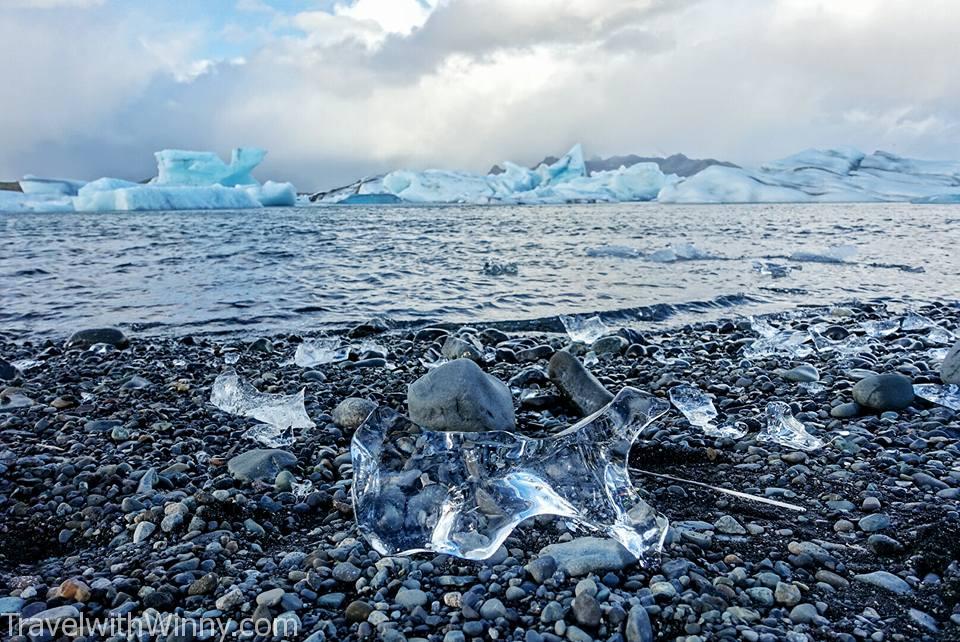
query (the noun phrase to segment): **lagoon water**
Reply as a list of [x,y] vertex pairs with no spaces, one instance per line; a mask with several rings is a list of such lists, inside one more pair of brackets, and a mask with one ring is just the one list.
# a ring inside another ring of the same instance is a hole
[[[712,316],[760,313],[853,300],[886,302],[898,307],[960,299],[960,207],[897,204],[759,205],[674,205],[636,204],[543,206],[327,207],[255,211],[25,214],[0,214],[4,240],[0,258],[0,329],[17,337],[60,337],[80,327],[116,325],[143,334],[245,334],[310,331],[347,325],[375,316],[410,322],[475,322],[547,319],[562,313],[603,312],[631,324],[678,323]],[[823,254],[825,247],[851,245],[857,252],[842,263],[790,260],[797,253]],[[665,262],[655,251],[691,242],[709,257]],[[755,260],[793,268],[779,279],[753,270]],[[493,275],[484,272],[485,263],[516,264],[518,273]]]

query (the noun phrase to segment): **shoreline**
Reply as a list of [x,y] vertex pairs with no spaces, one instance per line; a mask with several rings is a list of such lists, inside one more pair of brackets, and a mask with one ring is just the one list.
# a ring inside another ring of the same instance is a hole
[[[606,639],[619,632],[628,640],[735,634],[745,639],[867,637],[875,631],[912,640],[958,634],[960,491],[958,413],[917,399],[905,410],[845,415],[858,369],[906,374],[915,383],[939,383],[936,365],[928,330],[894,332],[843,365],[836,354],[742,356],[757,334],[745,319],[719,319],[626,334],[589,369],[613,392],[627,384],[666,399],[669,388],[687,382],[714,396],[720,418],[741,420],[749,432],[741,440],[708,438],[673,408],[646,430],[630,452],[631,467],[735,490],[803,507],[799,513],[647,474],[632,477],[647,502],[672,522],[660,562],[596,568],[591,577],[543,574],[542,547],[590,534],[548,518],[515,530],[500,553],[483,563],[430,554],[381,559],[356,532],[350,499],[349,428],[333,424],[334,409],[345,399],[358,396],[406,413],[406,386],[427,372],[420,359],[439,350],[443,334],[401,328],[356,338],[380,343],[392,368],[327,365],[306,369],[283,363],[292,357],[300,338],[286,333],[249,341],[200,336],[129,338],[129,348],[99,352],[65,347],[63,340],[13,343],[0,338],[0,357],[10,361],[45,356],[13,383],[38,405],[0,413],[0,586],[0,606],[24,617],[61,605],[96,619],[115,609],[139,615],[146,609],[198,618],[206,613],[237,622],[245,617],[300,622],[302,639],[421,638],[452,641],[497,635],[499,639]],[[262,391],[290,393],[306,388],[306,411],[317,426],[286,448],[297,460],[290,470],[297,482],[311,481],[312,490],[300,497],[271,481],[237,481],[226,468],[230,458],[261,446],[243,434],[255,421],[222,413],[209,403],[211,384],[224,367],[226,353],[239,356],[233,367]],[[476,322],[458,326],[492,349],[503,337],[551,347],[537,359],[512,364],[506,352],[484,370],[506,382],[523,373],[541,389],[532,395],[513,394],[519,433],[536,437],[554,433],[581,418],[556,389],[530,368],[546,369],[546,356],[567,343],[564,336]],[[781,400],[826,446],[810,453],[756,440],[766,403]],[[861,322],[896,318],[877,305],[847,306],[843,316],[822,308],[794,310],[777,319],[800,331],[820,322],[861,337]],[[917,311],[954,333],[960,332],[960,311],[953,305],[926,305]],[[816,367],[823,390],[807,391],[780,372],[804,364]],[[156,471],[152,488],[140,493],[148,470]]]

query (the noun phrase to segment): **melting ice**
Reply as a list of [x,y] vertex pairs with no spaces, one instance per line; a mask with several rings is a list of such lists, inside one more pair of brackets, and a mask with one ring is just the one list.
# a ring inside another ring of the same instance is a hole
[[610,333],[610,328],[601,320],[599,316],[583,317],[561,315],[559,318],[568,335],[573,342],[580,342],[586,344],[591,344],[598,339]]
[[248,432],[248,436],[269,447],[279,447],[289,445],[295,441],[294,429],[312,428],[316,426],[306,413],[304,400],[305,390],[292,395],[273,394],[260,392],[249,382],[240,378],[236,371],[230,367],[216,378],[212,388],[210,401],[215,406],[226,413],[253,418],[265,425],[252,427]]
[[672,403],[692,425],[701,428],[708,436],[719,437],[739,438],[746,434],[746,430],[727,424],[718,428],[715,423],[718,413],[712,401],[707,395],[697,388],[689,385],[680,385],[669,390],[669,396]]
[[626,460],[630,447],[642,430],[669,408],[668,404],[632,388],[623,388],[608,406],[559,434],[542,439],[532,439],[510,432],[435,432],[420,428],[387,407],[380,407],[356,430],[352,442],[354,508],[359,530],[376,550],[385,556],[430,551],[471,559],[485,559],[492,555],[519,523],[533,516],[547,514],[565,517],[614,538],[638,558],[660,551],[668,522],[639,497],[628,476]]
[[769,403],[766,408],[766,426],[757,437],[758,441],[774,442],[785,447],[810,451],[822,448],[824,444],[820,439],[808,433],[804,425],[794,417],[788,404],[779,401]]

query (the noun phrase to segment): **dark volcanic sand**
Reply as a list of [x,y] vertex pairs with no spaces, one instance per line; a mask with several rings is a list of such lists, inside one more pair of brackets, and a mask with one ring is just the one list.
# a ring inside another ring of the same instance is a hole
[[[600,570],[573,595],[582,577],[556,576],[538,581],[525,567],[544,545],[588,534],[546,518],[516,530],[501,553],[485,564],[432,555],[383,560],[356,534],[350,498],[349,436],[332,424],[330,413],[346,397],[364,397],[404,412],[406,385],[426,372],[419,359],[432,344],[408,329],[375,336],[395,368],[348,369],[330,364],[306,371],[288,362],[300,337],[272,336],[270,346],[220,342],[207,338],[131,339],[129,348],[102,354],[64,347],[64,340],[40,345],[0,341],[0,356],[9,361],[32,358],[41,362],[11,383],[38,404],[0,413],[0,610],[26,615],[69,604],[89,618],[102,618],[111,610],[262,620],[293,611],[302,623],[300,634],[286,639],[517,639],[646,639],[641,613],[626,621],[630,609],[645,608],[655,639],[872,640],[956,639],[960,630],[958,414],[919,399],[899,413],[834,419],[830,408],[852,400],[850,368],[907,374],[915,383],[940,382],[925,331],[901,331],[880,340],[873,352],[843,364],[835,354],[743,360],[739,350],[757,336],[744,319],[643,333],[639,348],[602,356],[591,369],[611,391],[628,384],[662,397],[676,383],[693,383],[713,395],[722,420],[729,416],[745,421],[751,432],[739,441],[708,439],[674,409],[648,429],[631,453],[633,467],[778,499],[807,509],[800,513],[638,473],[633,479],[651,505],[675,522],[706,522],[671,531],[661,559],[611,572]],[[318,426],[287,449],[298,457],[294,477],[313,482],[313,492],[301,498],[267,484],[235,482],[224,465],[233,456],[260,446],[242,435],[255,421],[227,415],[208,404],[211,384],[224,365],[224,351],[240,354],[236,369],[263,391],[292,393],[306,386],[306,409]],[[809,429],[829,445],[806,454],[755,440],[767,401],[785,400]],[[560,401],[544,398],[545,410],[518,406],[518,429],[534,436],[559,429],[580,418]],[[793,314],[788,322],[797,330],[822,320],[857,333],[860,320],[888,318],[884,309],[850,306],[843,315],[825,309]],[[803,362],[818,367],[825,390],[812,395],[776,373]],[[887,570],[907,582],[909,593],[899,595],[855,579],[855,575]],[[919,311],[956,333],[960,321],[957,307],[938,306]],[[486,369],[504,381],[532,366],[546,368],[546,360],[533,363],[497,362]],[[181,501],[186,509],[182,522],[163,530],[164,508]],[[136,494],[140,476],[151,467],[161,473],[152,493]],[[748,533],[726,535],[709,526],[728,515]],[[158,528],[141,544],[131,543],[138,523],[153,522]],[[563,347],[565,336],[529,334],[531,342]],[[874,514],[881,528],[873,539],[857,522]],[[279,604],[257,596],[275,587],[286,592]],[[146,388],[123,389],[133,375],[149,381]]]

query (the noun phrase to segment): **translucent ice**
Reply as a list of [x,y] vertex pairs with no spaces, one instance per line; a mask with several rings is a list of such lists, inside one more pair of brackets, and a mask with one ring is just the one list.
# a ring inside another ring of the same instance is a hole
[[647,258],[652,262],[667,263],[683,260],[689,260],[708,259],[713,257],[706,252],[698,248],[692,243],[678,243],[656,251],[650,254]]
[[237,148],[232,151],[231,163],[225,164],[217,154],[212,152],[173,150],[163,150],[155,153],[158,167],[158,175],[154,181],[157,185],[202,186],[220,185],[229,187],[256,184],[256,180],[252,177],[251,172],[266,156],[266,150],[255,148]]
[[792,270],[790,266],[783,265],[765,261],[754,261],[752,265],[753,271],[764,276],[769,276],[773,278],[781,278],[789,275]]
[[604,245],[602,246],[588,248],[584,251],[587,256],[594,257],[631,258],[639,258],[643,254],[637,249],[629,246],[615,245]]
[[912,311],[907,311],[900,323],[902,329],[906,331],[914,331],[926,329],[936,325],[932,320],[927,317]]
[[260,392],[251,384],[243,379],[231,368],[226,370],[215,379],[211,393],[210,402],[222,411],[232,414],[256,419],[265,425],[250,428],[248,436],[269,447],[277,447],[289,445],[295,440],[294,429],[314,428],[316,426],[306,413],[304,399],[304,390],[292,395],[269,394]]
[[294,357],[294,362],[298,367],[306,368],[346,360],[349,355],[349,346],[342,346],[339,338],[319,338],[305,340],[297,347]]
[[840,245],[826,248],[819,251],[799,251],[792,254],[789,258],[794,261],[820,263],[842,263],[850,259],[855,255],[857,251],[855,247],[850,245]]
[[561,315],[559,318],[571,340],[575,342],[579,342],[587,344],[591,344],[598,339],[610,333],[610,328],[601,320],[599,316],[586,317],[570,316]]
[[424,430],[382,405],[355,431],[351,448],[354,474],[353,499],[359,530],[380,554],[391,555],[430,551],[471,559],[485,559],[494,553],[517,525],[531,516],[549,514],[564,517],[612,537],[638,558],[660,551],[668,522],[640,498],[627,475],[626,460],[631,444],[645,427],[667,411],[668,404],[631,388],[624,388],[609,405],[559,434],[539,440],[504,431],[480,432],[437,432]]
[[786,329],[778,330],[762,319],[750,318],[751,328],[762,336],[744,349],[744,356],[748,358],[754,358],[781,354],[791,356],[795,358],[803,358],[812,354],[813,348],[807,343],[810,339],[810,334],[803,332]]
[[718,413],[711,399],[704,393],[696,387],[688,385],[681,385],[670,389],[669,396],[672,403],[692,425],[701,428],[708,436],[737,438],[742,437],[746,432],[745,430],[728,424],[717,428],[715,423]]
[[886,337],[897,332],[900,328],[900,322],[894,319],[886,319],[888,320],[866,321],[859,323],[868,336],[876,338]]
[[783,446],[790,448],[805,450],[815,450],[823,447],[823,442],[807,432],[803,424],[794,417],[788,405],[783,402],[770,402],[766,408],[766,416],[767,422],[765,428],[757,437],[758,441],[774,442]]
[[931,402],[945,407],[954,410],[960,411],[960,385],[954,384],[941,385],[935,384],[918,384],[913,386],[914,392],[917,396]]

